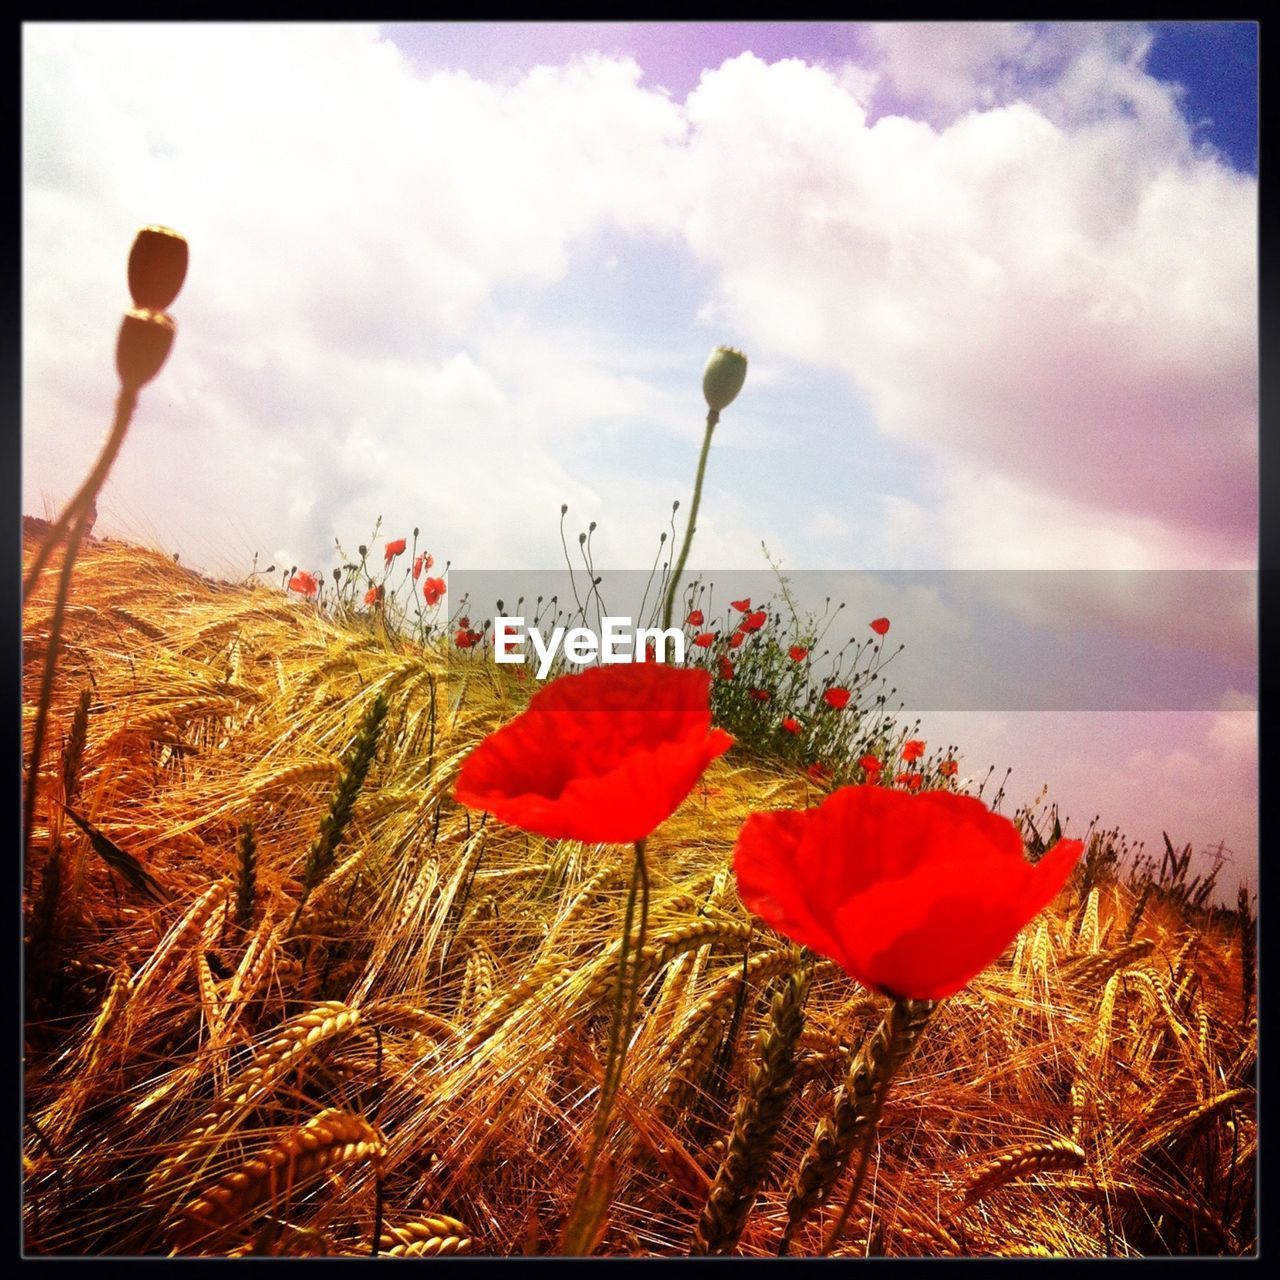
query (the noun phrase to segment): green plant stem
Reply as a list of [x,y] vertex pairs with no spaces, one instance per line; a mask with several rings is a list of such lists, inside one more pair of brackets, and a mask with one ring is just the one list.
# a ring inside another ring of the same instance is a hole
[[707,416],[705,431],[696,474],[694,490],[683,543],[669,583],[664,608],[662,625],[663,631],[670,628],[679,582],[685,568],[695,529],[701,498],[708,455],[714,429],[719,419],[718,410],[710,409]]
[[[93,469],[47,534],[23,580],[22,596],[24,605],[42,570],[56,546],[78,515],[88,511],[101,488],[119,452],[129,428],[137,402],[137,390],[122,387],[118,395],[112,428]],[[73,561],[78,539],[68,551],[68,559]]]
[[645,840],[636,841],[632,876],[625,910],[619,957],[619,974],[613,1004],[609,1044],[592,1140],[562,1238],[562,1252],[577,1255],[593,1232],[592,1211],[598,1208],[591,1193],[593,1175],[607,1136],[613,1106],[621,1080],[638,1005],[643,973],[644,948],[649,901],[649,879],[645,854]]

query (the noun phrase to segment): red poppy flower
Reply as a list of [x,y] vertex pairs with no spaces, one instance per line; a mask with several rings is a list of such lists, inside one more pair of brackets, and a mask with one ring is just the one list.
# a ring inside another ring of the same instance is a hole
[[810,778],[816,782],[823,782],[829,780],[832,775],[832,771],[830,767],[820,762],[815,762],[809,766],[806,772]]
[[319,586],[316,576],[304,571],[298,571],[290,580],[288,586],[289,590],[300,593],[308,597],[313,597],[318,594]]
[[651,663],[656,662],[657,658],[655,645],[652,642],[646,643],[644,654],[644,661]]
[[902,758],[905,762],[912,762],[918,760],[923,754],[925,747],[925,742],[922,740],[909,740],[904,743],[901,754]]
[[421,553],[415,556],[413,564],[413,579],[416,583],[424,570],[429,570],[432,566],[434,562],[432,557],[429,554]]
[[760,610],[748,614],[739,622],[739,631],[746,633],[758,631],[765,623],[767,619],[767,612]]
[[469,629],[471,625],[469,617],[466,616],[459,618],[458,623],[459,627]]
[[760,702],[766,702],[770,700],[770,693],[762,689],[751,689],[749,692],[752,698]]
[[905,772],[897,775],[895,780],[898,785],[907,787],[909,790],[916,791],[920,789],[923,781],[923,775],[918,772]]
[[792,660],[796,662],[801,662],[806,658],[809,652],[808,647],[798,646],[792,646],[789,650],[789,655]]
[[455,635],[455,643],[459,649],[471,649],[483,639],[483,632],[478,632],[464,627],[458,629]]
[[1025,861],[1021,837],[1011,821],[988,810],[979,800],[940,790],[913,794],[867,785],[842,787],[813,809],[752,813],[741,830],[733,855],[739,894],[748,909],[788,937],[836,960],[852,977],[869,988],[896,997],[937,1000],[954,993],[999,956],[1018,932],[1057,896],[1083,849],[1080,840],[1060,840],[1035,866]]
[[395,557],[404,552],[407,544],[405,538],[400,538],[386,543],[384,548],[385,560],[385,565],[389,567]]
[[787,717],[782,720],[781,725],[786,732],[793,734],[798,734],[801,728],[800,723],[794,717]]
[[751,608],[751,601],[749,597],[742,600],[730,602],[732,608],[737,611],[743,613],[747,613]]
[[867,774],[876,774],[882,769],[882,763],[875,755],[867,754],[860,758],[859,764]]
[[457,785],[457,799],[471,808],[489,811],[500,820],[549,837],[612,843],[633,842],[647,837],[688,796],[709,763],[733,745],[731,736],[712,726],[708,699],[710,675],[705,669],[653,664],[619,664],[592,668],[556,680],[534,695],[526,711],[485,739],[464,762]]
[[841,687],[834,687],[826,690],[823,694],[824,701],[833,708],[839,710],[844,709],[848,704],[851,697],[851,690]]
[[378,604],[383,598],[384,592],[384,588],[380,585],[370,588],[366,593],[364,599],[365,604],[370,606]]
[[727,658],[722,655],[719,659],[719,675],[722,680],[731,680],[734,676],[734,668],[731,662]]
[[735,649],[741,646],[745,638],[744,634],[740,630],[732,635],[728,642],[729,648]]
[[948,760],[939,764],[938,769],[941,776],[948,777],[952,777],[956,775],[958,771],[958,762],[954,760]]
[[434,607],[446,593],[446,585],[443,579],[435,577],[426,577],[423,583],[423,593],[427,607]]
[[694,645],[701,648],[709,648],[714,642],[716,638],[715,633],[708,632],[704,632],[695,637],[693,641]]
[[882,617],[872,621],[869,625],[874,632],[880,636],[884,636],[890,628],[890,619]]
[[687,624],[696,627],[702,626],[704,622],[704,613],[700,610],[694,610],[688,615]]

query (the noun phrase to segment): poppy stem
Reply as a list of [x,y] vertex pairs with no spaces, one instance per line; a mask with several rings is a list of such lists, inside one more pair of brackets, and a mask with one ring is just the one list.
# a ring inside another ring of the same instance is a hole
[[[118,395],[114,420],[107,440],[91,472],[48,532],[23,580],[22,595],[24,606],[44,566],[57,545],[72,526],[77,516],[88,511],[101,488],[119,452],[129,428],[137,402],[137,389],[122,387]],[[74,559],[76,542],[68,552],[69,558]]]
[[822,1247],[822,1256],[828,1256],[839,1243],[849,1218],[858,1201],[868,1173],[871,1152],[877,1136],[880,1117],[896,1072],[911,1054],[922,1031],[935,1006],[934,1002],[895,998],[890,1010],[864,1049],[871,1093],[865,1104],[862,1120],[862,1132],[853,1182],[840,1213]]
[[594,1170],[608,1134],[610,1116],[620,1083],[634,1024],[642,978],[650,887],[645,852],[646,840],[635,842],[635,855],[620,942],[618,980],[614,997],[609,1042],[593,1137],[562,1239],[562,1253],[579,1256],[593,1237],[598,1220],[609,1205],[592,1194]]
[[662,629],[666,630],[670,628],[679,581],[685,567],[693,538],[701,497],[708,455],[714,429],[719,419],[719,411],[713,408],[709,410],[696,474],[694,490],[683,543],[669,583],[664,607]]
[[62,638],[70,580],[77,553],[87,525],[87,507],[79,509],[73,521],[68,545],[57,584],[55,603],[51,619],[36,715],[23,809],[23,837],[24,881],[26,876],[40,767],[42,759],[57,660]]

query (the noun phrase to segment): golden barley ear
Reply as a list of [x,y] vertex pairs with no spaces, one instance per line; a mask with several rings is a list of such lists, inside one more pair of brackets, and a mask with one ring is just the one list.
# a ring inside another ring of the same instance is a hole
[[768,1171],[791,1094],[798,1042],[804,1027],[803,1008],[809,985],[808,971],[803,969],[789,976],[772,1002],[770,1022],[757,1037],[759,1060],[752,1069],[747,1087],[741,1095],[727,1149],[695,1232],[691,1254],[724,1254],[730,1252],[740,1239],[760,1187]]

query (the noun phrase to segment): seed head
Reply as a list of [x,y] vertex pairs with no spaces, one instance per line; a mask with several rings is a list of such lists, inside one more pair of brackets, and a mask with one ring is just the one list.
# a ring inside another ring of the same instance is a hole
[[125,312],[118,338],[117,351],[117,369],[122,384],[127,390],[136,391],[153,379],[163,366],[173,343],[176,327],[171,318],[162,312],[138,308],[132,308]]
[[165,311],[180,292],[187,271],[189,254],[186,238],[169,228],[153,225],[139,230],[130,254],[128,264],[128,282],[134,305],[139,308],[154,311]]
[[711,354],[704,371],[703,384],[704,395],[710,409],[717,413],[726,408],[737,396],[744,385],[748,364],[746,356],[739,350],[725,346],[717,346]]

